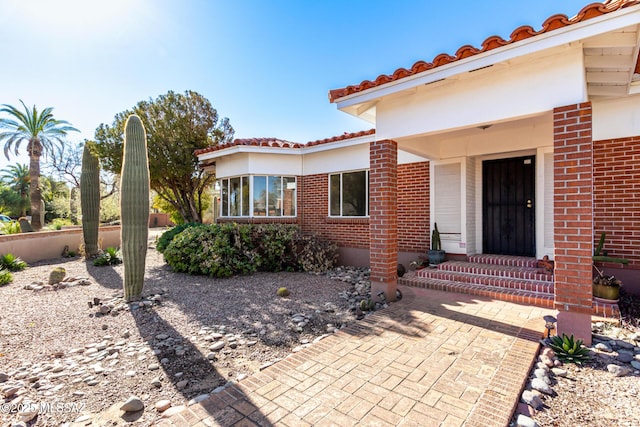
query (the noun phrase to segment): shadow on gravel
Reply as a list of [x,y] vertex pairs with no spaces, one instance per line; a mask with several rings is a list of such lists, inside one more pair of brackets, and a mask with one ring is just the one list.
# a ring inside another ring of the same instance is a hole
[[[164,374],[164,378],[160,378],[160,384],[166,381],[171,382],[187,401],[193,399],[201,404],[189,408],[204,408],[206,414],[199,410],[182,412],[175,416],[176,420],[189,423],[193,425],[206,417],[220,425],[232,425],[246,418],[255,420],[264,419],[257,407],[240,390],[233,386],[223,386],[227,381],[218,371],[213,364],[188,338],[183,336],[168,322],[164,319],[152,308],[137,308],[131,312],[141,335],[151,347],[158,350],[157,363]],[[193,420],[194,415],[199,418]]]
[[93,260],[85,260],[86,268],[93,282],[94,282],[103,287],[110,289],[119,290],[123,289],[123,281],[121,275],[111,266],[93,266]]

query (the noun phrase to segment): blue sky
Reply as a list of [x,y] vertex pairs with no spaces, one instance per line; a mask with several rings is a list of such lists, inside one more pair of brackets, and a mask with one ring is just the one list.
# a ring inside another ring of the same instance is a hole
[[[99,123],[111,123],[115,114],[168,91],[194,90],[208,98],[221,116],[228,116],[238,138],[257,137],[275,137],[298,142],[303,142],[371,128],[370,124],[338,111],[328,100],[328,91],[387,74],[400,67],[409,67],[418,60],[430,60],[440,53],[453,53],[464,44],[479,46],[486,37],[496,34],[507,39],[516,27],[527,24],[539,29],[546,18],[558,12],[572,16],[590,2],[573,0],[497,1],[443,1],[309,0],[111,0],[105,1],[69,0],[0,0],[0,104],[19,105],[19,99],[40,108],[52,106],[56,118],[67,120],[82,132],[70,136],[69,143],[74,144],[92,136]],[[17,161],[26,162],[26,157],[6,159],[0,154],[0,169]]]

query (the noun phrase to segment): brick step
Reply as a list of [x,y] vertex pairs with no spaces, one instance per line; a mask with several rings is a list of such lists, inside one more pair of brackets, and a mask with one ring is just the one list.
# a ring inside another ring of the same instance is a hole
[[554,297],[553,293],[527,291],[502,287],[460,282],[426,277],[421,277],[414,274],[408,274],[398,280],[398,283],[402,285],[451,292],[482,296],[498,300],[543,307],[552,308],[554,303]]
[[436,269],[423,269],[418,272],[418,277],[437,279],[455,282],[489,286],[501,288],[551,294],[553,296],[554,290],[552,280],[530,280],[490,275],[484,275]]
[[517,267],[537,268],[538,259],[531,257],[526,257],[506,255],[479,254],[477,255],[468,256],[468,261],[471,263],[484,264],[499,265]]
[[492,264],[482,264],[460,261],[448,261],[437,266],[439,270],[453,272],[464,273],[488,276],[493,276],[517,279],[545,281],[553,281],[552,276],[541,269],[528,267],[496,265]]
[[[402,277],[398,279],[398,284],[406,286],[415,287],[482,296],[498,300],[550,308],[554,308],[554,295],[552,289],[548,292],[538,292],[504,287],[462,282],[429,277],[420,276],[416,274],[423,270],[413,272],[409,272]],[[593,315],[608,318],[619,319],[620,315],[618,304],[606,302],[594,298],[593,303]]]

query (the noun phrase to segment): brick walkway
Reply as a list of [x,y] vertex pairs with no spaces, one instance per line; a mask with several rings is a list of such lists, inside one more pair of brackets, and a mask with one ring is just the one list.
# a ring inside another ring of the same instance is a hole
[[538,341],[544,329],[543,317],[549,310],[466,295],[421,289],[403,288],[404,299],[284,360],[161,422],[161,426],[349,426],[356,425],[379,426],[507,426],[538,348]]

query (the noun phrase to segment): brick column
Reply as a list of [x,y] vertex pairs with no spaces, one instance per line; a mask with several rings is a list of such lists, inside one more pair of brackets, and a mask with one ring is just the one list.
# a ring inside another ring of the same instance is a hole
[[397,196],[397,142],[388,140],[370,142],[370,182],[369,186],[370,196],[370,262],[371,272],[370,276],[372,293],[372,297],[376,298],[379,292],[384,291],[387,301],[396,301],[398,252]]
[[590,344],[591,340],[592,286],[593,227],[592,128],[592,110],[590,102],[554,108],[554,191],[555,265],[554,277],[555,307],[558,311],[558,334],[572,334]]

